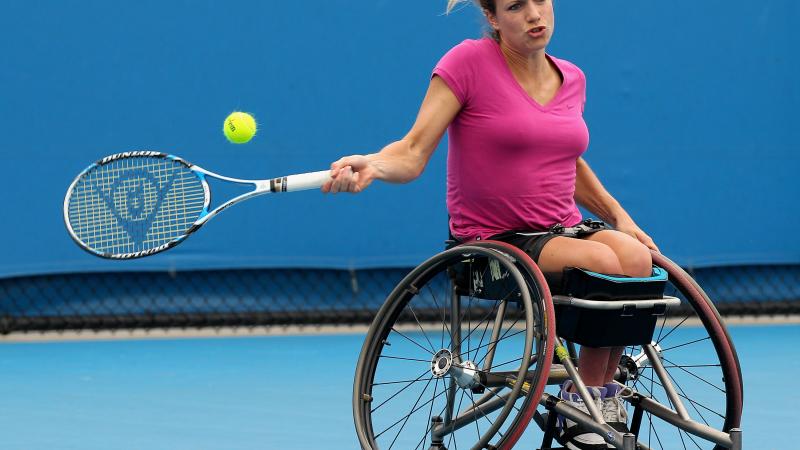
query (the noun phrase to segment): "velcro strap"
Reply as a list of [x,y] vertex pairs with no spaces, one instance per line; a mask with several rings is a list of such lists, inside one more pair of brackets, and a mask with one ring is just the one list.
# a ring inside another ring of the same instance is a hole
[[624,434],[625,433],[629,433],[630,431],[627,425],[627,423],[621,422],[605,422],[612,428],[617,431]]
[[566,445],[568,443],[573,446],[577,447],[582,450],[592,450],[609,449],[605,443],[599,444],[591,444],[581,443],[574,440],[578,436],[590,434],[597,434],[596,432],[580,424],[576,424],[567,427],[561,434],[556,436],[556,440],[562,445]]

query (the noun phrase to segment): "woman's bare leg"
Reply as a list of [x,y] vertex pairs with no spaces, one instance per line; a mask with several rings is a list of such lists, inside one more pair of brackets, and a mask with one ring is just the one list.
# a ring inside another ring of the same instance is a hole
[[[633,237],[613,230],[605,230],[589,235],[586,240],[603,243],[613,250],[619,261],[622,268],[621,274],[636,277],[646,277],[652,274],[652,258],[649,249]],[[602,383],[597,386],[612,382],[621,357],[624,351],[624,347],[610,348]]]
[[[538,264],[543,272],[560,273],[566,267],[579,267],[600,273],[617,274],[622,273],[620,262],[613,250],[606,243],[563,237],[555,237],[546,243],[539,257]],[[587,386],[603,386],[606,382],[607,371],[616,371],[616,362],[612,368],[609,368],[609,364],[614,358],[611,352],[617,349],[605,348],[596,348],[581,346],[578,362],[578,374]],[[615,361],[620,361],[618,355]]]

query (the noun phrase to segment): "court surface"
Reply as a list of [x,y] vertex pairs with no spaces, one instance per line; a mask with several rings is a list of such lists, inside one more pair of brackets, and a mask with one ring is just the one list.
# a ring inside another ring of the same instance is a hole
[[[0,398],[3,406],[0,410],[0,448],[12,450],[59,449],[162,449],[166,450],[241,449],[358,449],[351,413],[352,377],[364,335],[329,335],[15,343],[0,343]],[[800,360],[796,356],[800,341],[800,325],[745,326],[739,325],[729,328],[740,356],[745,384],[745,404],[743,422],[745,448],[762,450],[799,448],[793,427],[800,395],[794,382],[800,374]],[[516,448],[533,449],[537,443],[523,440]]]

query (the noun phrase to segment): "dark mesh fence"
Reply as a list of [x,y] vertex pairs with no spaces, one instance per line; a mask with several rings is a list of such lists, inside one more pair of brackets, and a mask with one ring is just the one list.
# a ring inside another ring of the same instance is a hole
[[[96,330],[134,328],[230,327],[335,324],[347,325],[368,324],[390,291],[410,269],[323,270],[273,269],[269,270],[238,270],[167,273],[137,272],[32,276],[0,280],[0,333],[57,330]],[[800,265],[782,265],[698,269],[690,272],[714,301],[723,315],[783,315],[800,313]]]

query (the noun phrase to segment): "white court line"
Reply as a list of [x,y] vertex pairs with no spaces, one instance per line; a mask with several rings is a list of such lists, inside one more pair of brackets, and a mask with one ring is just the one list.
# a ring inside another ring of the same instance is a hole
[[[141,329],[90,331],[56,331],[16,333],[0,336],[0,345],[5,344],[33,342],[103,341],[163,339],[179,339],[229,337],[331,335],[366,334],[369,325],[276,325],[274,326],[239,327],[154,329],[148,330]],[[787,315],[785,316],[729,316],[723,318],[727,326],[753,326],[800,325],[800,315]],[[699,319],[688,319],[680,326],[701,327]],[[395,328],[401,331],[412,331],[420,329],[415,323]],[[423,324],[424,328],[440,329],[440,322]],[[677,318],[667,320],[667,326],[675,325],[681,320]]]

